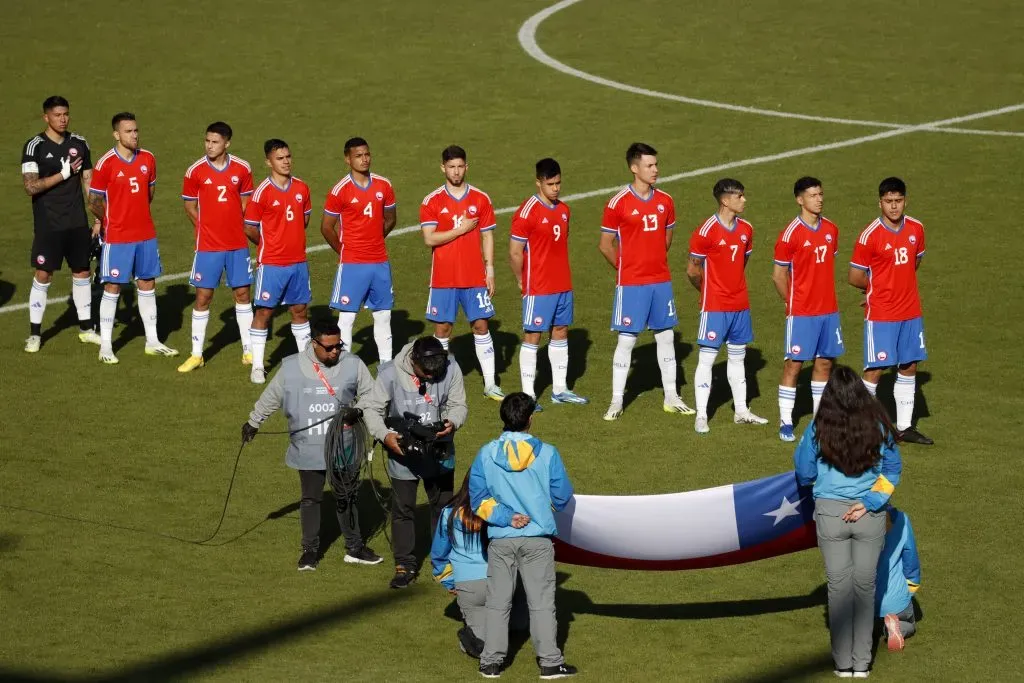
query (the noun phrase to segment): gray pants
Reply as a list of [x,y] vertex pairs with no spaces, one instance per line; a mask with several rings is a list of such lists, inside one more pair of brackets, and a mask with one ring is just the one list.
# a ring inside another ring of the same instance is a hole
[[843,522],[842,516],[854,501],[816,499],[815,504],[815,518],[818,542],[825,563],[828,585],[829,623],[833,661],[837,669],[869,670],[875,620],[875,582],[878,559],[884,543],[885,530],[885,512],[867,512],[856,522]]
[[905,609],[897,614],[899,621],[900,632],[904,638],[908,638],[916,632],[916,620],[912,601]]
[[556,641],[557,627],[555,608],[555,590],[556,586],[554,548],[551,539],[543,537],[492,538],[488,548],[488,571],[486,605],[486,633],[484,650],[480,658],[480,665],[502,664],[507,653],[509,621],[517,577],[521,577],[529,610],[532,644],[541,666],[555,666],[565,663]]
[[[471,581],[457,582],[455,586],[457,593],[457,603],[462,613],[464,622],[478,639],[486,640],[486,615],[487,579],[480,579]],[[518,583],[513,598],[510,616],[509,629],[517,631],[526,630],[529,626],[529,613],[525,594],[522,583]]]

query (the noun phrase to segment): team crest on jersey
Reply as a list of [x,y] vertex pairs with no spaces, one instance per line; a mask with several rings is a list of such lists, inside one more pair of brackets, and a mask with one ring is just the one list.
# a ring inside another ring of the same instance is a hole
[[238,184],[239,182],[239,177],[235,175],[231,177],[231,180],[232,184]]
[[303,196],[301,193],[297,193],[295,196],[296,201],[301,203],[303,200]]
[[567,221],[568,219],[568,218],[567,214],[563,212],[561,215],[561,217],[563,221]]
[[44,255],[41,254],[36,256],[36,262],[39,266],[44,264],[46,260]]
[[717,338],[717,333],[712,330],[707,332],[706,336],[708,340],[713,341]]
[[663,204],[658,204],[657,207],[657,209],[659,213],[663,213],[665,212],[665,208]]
[[622,320],[622,324],[625,326],[630,326],[632,322],[630,317],[623,317]]
[[340,299],[340,303],[344,305],[346,305],[350,303],[350,299],[347,295],[343,295]]
[[110,273],[112,277],[119,277],[120,273],[119,269],[115,268],[111,269]]
[[802,348],[798,345],[793,345],[791,348],[791,353],[794,354],[799,354]]
[[468,213],[471,215],[475,215],[476,214],[478,210],[476,206],[475,205],[471,205],[468,209]]
[[267,301],[271,298],[270,293],[267,291],[263,291],[260,296],[262,300]]
[[384,198],[384,196],[382,192],[378,191],[375,195],[378,201],[382,201]]
[[910,245],[911,244],[916,244],[916,237],[913,235],[912,234],[909,238]]
[[826,242],[831,243],[832,241],[832,237],[830,234],[826,234],[825,237]]
[[533,321],[535,326],[536,325],[540,326],[543,322],[543,318],[539,316],[536,316]]
[[885,361],[888,357],[886,352],[884,351],[879,351],[876,355],[877,360],[880,361]]
[[141,172],[144,174],[148,172],[148,168],[144,163],[140,168]]
[[740,236],[741,242],[745,243],[748,241],[748,237],[746,235],[742,235]]
[[72,146],[69,150],[69,155],[72,157],[77,157],[79,153],[77,148],[73,147]]

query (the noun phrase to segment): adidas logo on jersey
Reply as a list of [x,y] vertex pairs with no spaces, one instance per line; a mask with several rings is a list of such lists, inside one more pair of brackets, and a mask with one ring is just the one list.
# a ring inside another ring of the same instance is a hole
[[52,153],[47,153],[47,154],[45,158],[49,159],[53,158],[53,157]]
[[358,204],[359,202],[360,201],[356,198],[354,196],[350,202],[350,203],[354,203]]
[[634,209],[632,213],[632,215],[639,215],[639,211],[636,209]]
[[444,214],[449,213],[447,207],[445,207],[441,209],[440,214]]
[[547,218],[543,218],[542,220],[542,224],[548,224],[549,222]]
[[209,178],[207,178],[204,184],[212,184],[212,180]]
[[891,250],[892,250],[893,246],[889,243],[887,243],[885,249],[886,251]]
[[123,171],[119,171],[117,177],[123,177],[124,175]]
[[803,247],[812,246],[812,244],[808,239],[804,244]]
[[724,246],[728,243],[723,239],[721,239],[719,243],[719,246]]
[[280,205],[280,203],[278,200],[274,200],[274,201],[272,206],[276,207]]

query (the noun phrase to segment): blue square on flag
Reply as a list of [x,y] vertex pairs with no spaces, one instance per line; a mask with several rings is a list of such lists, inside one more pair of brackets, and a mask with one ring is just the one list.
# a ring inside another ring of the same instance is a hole
[[774,540],[813,522],[813,500],[811,488],[798,488],[794,471],[734,485],[733,492],[740,548],[745,548]]

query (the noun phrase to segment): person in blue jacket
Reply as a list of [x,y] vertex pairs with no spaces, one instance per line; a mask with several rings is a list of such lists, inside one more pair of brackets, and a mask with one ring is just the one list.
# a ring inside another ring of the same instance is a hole
[[916,623],[912,599],[921,584],[921,570],[914,533],[908,515],[890,505],[887,511],[887,531],[877,570],[876,587],[876,597],[877,615],[882,618],[888,649],[892,651],[900,651],[904,648],[905,640],[916,632]]
[[836,675],[845,678],[866,678],[869,674],[875,613],[875,588],[877,567],[885,536],[885,507],[899,481],[902,468],[895,430],[883,408],[868,391],[855,371],[845,365],[835,368],[824,390],[817,415],[803,435],[794,454],[794,462],[798,484],[813,487],[818,544],[824,559],[828,583],[828,609],[832,652]]

